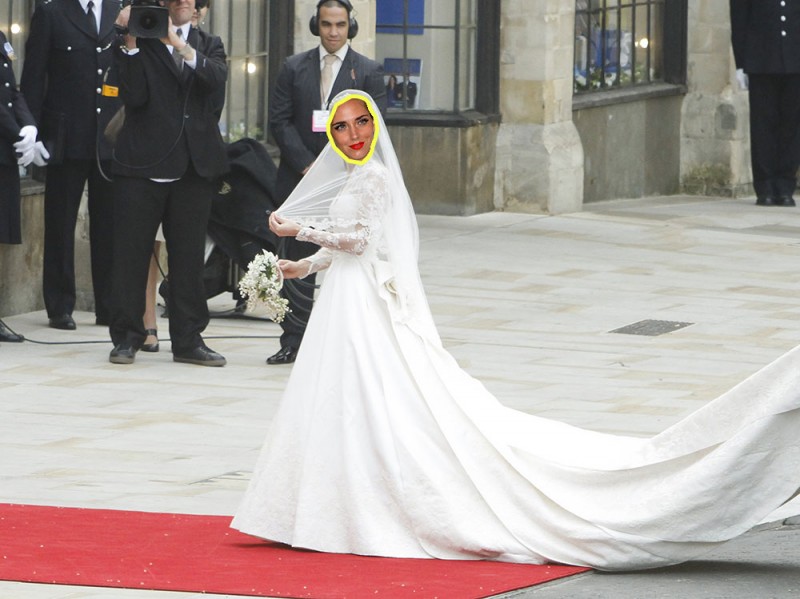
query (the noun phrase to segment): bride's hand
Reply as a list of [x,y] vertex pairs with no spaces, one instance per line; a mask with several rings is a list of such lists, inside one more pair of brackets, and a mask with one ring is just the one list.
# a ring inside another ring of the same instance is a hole
[[278,260],[278,266],[282,274],[284,279],[290,279],[301,278],[307,275],[309,270],[308,263],[303,264],[302,261],[293,261],[280,259],[282,260]]
[[278,215],[278,214],[274,212],[270,214],[269,221],[269,227],[274,233],[280,237],[295,237],[299,232],[301,227],[295,222]]

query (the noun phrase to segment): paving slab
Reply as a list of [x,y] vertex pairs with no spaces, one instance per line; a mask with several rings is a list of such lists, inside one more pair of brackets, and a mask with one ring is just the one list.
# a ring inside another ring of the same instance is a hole
[[[654,435],[795,346],[800,338],[800,209],[755,207],[752,200],[671,196],[587,205],[583,212],[554,216],[494,212],[470,217],[421,216],[421,274],[444,343],[460,363],[509,406],[591,429],[627,435]],[[207,343],[229,359],[224,369],[172,363],[168,339],[157,354],[138,353],[134,366],[110,365],[108,332],[87,312],[76,313],[77,331],[49,330],[43,311],[3,317],[5,322],[29,340],[20,344],[0,344],[0,456],[0,502],[225,515],[235,512],[291,367],[265,365],[265,358],[278,348],[279,326],[260,318],[214,317],[206,332]],[[506,595],[515,597],[787,597],[800,595],[800,526],[790,517],[800,513],[795,504],[767,518],[760,528],[723,546],[705,559],[662,570],[616,575],[591,573]],[[209,595],[0,582],[0,599],[179,599]],[[232,298],[221,296],[211,301],[212,310],[220,314],[233,308]],[[167,332],[167,322],[161,317],[158,330]]]

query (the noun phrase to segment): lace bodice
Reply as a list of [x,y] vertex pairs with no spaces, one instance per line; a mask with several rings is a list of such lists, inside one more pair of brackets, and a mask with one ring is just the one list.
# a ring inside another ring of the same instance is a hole
[[322,247],[319,251],[305,260],[310,263],[308,275],[328,267],[337,251],[373,259],[384,253],[382,246],[382,224],[387,208],[387,170],[377,161],[373,160],[363,166],[354,168],[341,192],[331,205],[329,219],[320,223],[314,227],[303,227],[297,235],[297,240],[311,242]]

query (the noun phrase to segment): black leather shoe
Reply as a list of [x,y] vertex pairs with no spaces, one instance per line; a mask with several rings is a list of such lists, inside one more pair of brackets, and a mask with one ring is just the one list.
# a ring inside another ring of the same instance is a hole
[[193,364],[205,366],[211,366],[220,367],[226,365],[226,359],[220,354],[204,346],[198,346],[190,351],[178,354],[173,354],[173,360],[177,362]]
[[775,205],[785,207],[792,207],[796,206],[796,202],[791,195],[783,195],[778,197],[775,201]]
[[759,196],[756,201],[756,205],[761,206],[772,206],[777,205],[776,200],[771,196]]
[[284,364],[289,364],[295,362],[298,351],[298,349],[290,346],[286,346],[281,348],[278,352],[266,359],[266,363],[271,365]]
[[60,316],[49,319],[49,327],[62,330],[76,330],[76,324],[71,315],[65,314]]
[[9,329],[1,319],[0,322],[0,342],[22,342],[25,338]]
[[130,364],[134,363],[135,357],[137,350],[133,348],[130,344],[118,344],[111,352],[109,358],[109,362],[116,364]]

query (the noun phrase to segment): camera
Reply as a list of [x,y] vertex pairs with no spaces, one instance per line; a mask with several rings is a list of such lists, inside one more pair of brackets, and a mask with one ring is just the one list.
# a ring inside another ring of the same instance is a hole
[[131,10],[128,24],[128,28],[130,35],[143,38],[166,38],[168,34],[169,15],[168,9],[160,4],[157,0],[131,0]]

